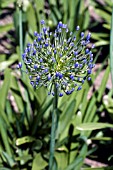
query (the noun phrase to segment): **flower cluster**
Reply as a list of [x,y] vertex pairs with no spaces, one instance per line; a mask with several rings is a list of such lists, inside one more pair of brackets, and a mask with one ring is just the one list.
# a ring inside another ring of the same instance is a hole
[[[51,32],[48,27],[45,27],[45,22],[43,19],[41,22],[41,32],[39,33],[35,31],[34,34],[34,40],[32,44],[28,43],[26,48],[23,54],[22,53],[22,58],[26,66],[26,72],[29,76],[30,81],[31,85],[35,88],[42,86],[44,86],[48,88],[49,92],[48,94],[52,94],[54,97],[54,90],[53,86],[55,85],[58,90],[59,96],[62,97],[65,92],[68,96],[70,94],[75,90],[81,90],[82,86],[83,85],[85,80],[89,80],[91,79],[90,75],[92,72],[92,68],[94,67],[93,60],[93,54],[91,50],[87,46],[90,42],[91,33],[89,33],[85,36],[83,31],[80,36],[81,36],[79,40],[76,40],[76,35],[72,33],[74,32],[69,32],[67,25],[62,23],[61,20],[58,24],[57,27],[54,32]],[[76,34],[79,29],[80,29],[78,25],[76,28]],[[18,67],[21,68],[23,64],[19,63]],[[91,47],[94,48],[94,45]]]

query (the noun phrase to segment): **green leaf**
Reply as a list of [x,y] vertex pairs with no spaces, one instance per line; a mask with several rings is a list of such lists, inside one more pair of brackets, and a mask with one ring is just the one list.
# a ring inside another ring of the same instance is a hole
[[110,25],[106,24],[103,24],[103,27],[109,30],[110,30]]
[[6,54],[0,54],[0,62],[2,62],[6,60]]
[[83,164],[83,162],[86,156],[87,152],[87,146],[88,145],[84,144],[81,150],[79,155],[77,155],[79,156],[75,158],[72,163],[69,164],[65,170],[80,170]]
[[106,20],[106,22],[110,24],[111,20],[111,15],[110,15],[106,12],[104,10],[98,9],[95,8],[95,12],[104,19]]
[[31,126],[32,131],[31,132],[33,136],[36,132],[37,131],[37,127],[43,116],[47,110],[51,105],[53,100],[51,97],[49,100],[45,100],[47,101],[43,104],[42,105],[40,108],[39,112],[38,113],[34,119],[33,123],[32,124],[32,128]]
[[45,168],[48,164],[47,163],[42,157],[40,153],[38,154],[37,154],[33,162],[32,170],[41,170]]
[[29,5],[28,9],[26,13],[27,14],[27,18],[29,26],[30,31],[33,35],[33,32],[37,30],[36,18],[34,10],[32,5]]
[[37,139],[37,141],[36,139],[32,146],[32,150],[35,151],[39,151],[42,147],[43,144],[41,140]]
[[22,113],[24,109],[24,105],[21,95],[20,97],[20,93],[16,90],[12,89],[11,91],[13,96],[14,96],[15,102],[16,100],[16,104],[18,108],[18,112]]
[[53,7],[53,10],[59,21],[60,20],[62,19],[62,16],[58,8],[57,7]]
[[77,26],[77,17],[79,17],[79,12],[78,14],[80,7],[80,3],[82,3],[78,0],[76,0],[76,3],[75,0],[70,0],[70,2],[68,2],[69,8],[68,6],[69,10],[69,28],[70,30],[74,30],[75,23]]
[[17,1],[15,0],[9,0],[5,1],[7,0],[3,1],[5,0],[0,0],[0,4],[2,8],[7,8],[9,4],[9,3],[13,3]]
[[16,145],[18,146],[23,144],[30,143],[36,140],[34,139],[36,138],[34,138],[30,136],[24,136],[26,137],[18,138],[16,141]]
[[9,140],[7,132],[7,128],[5,123],[2,117],[0,115],[0,135],[3,143],[5,147],[6,152],[10,155],[9,156],[13,157],[12,156],[12,152],[11,147],[9,143]]
[[12,65],[14,62],[18,60],[18,55],[16,54],[12,54],[14,55],[11,55],[9,60],[7,62],[7,60],[0,63],[0,71],[1,71],[5,70],[8,66]]
[[113,125],[108,123],[96,123],[90,122],[92,123],[86,123],[78,124],[80,125],[76,126],[76,129],[83,131],[88,130],[95,130],[105,128],[113,128]]
[[109,41],[105,40],[107,41],[103,40],[101,40],[97,42],[96,41],[95,46],[99,46],[108,45],[109,43]]
[[100,101],[105,90],[108,79],[110,70],[109,65],[105,71],[101,84],[98,90],[98,96],[97,100]]
[[6,24],[2,26],[1,24],[0,29],[0,33],[2,33],[6,32],[10,30],[14,27],[13,23],[9,23],[11,24]]
[[71,103],[67,106],[69,107],[65,107],[65,109],[62,114],[63,116],[61,118],[59,126],[59,132],[61,135],[63,131],[64,134],[64,132],[68,126],[70,122],[70,121],[72,118],[73,112],[74,114],[75,100],[71,101]]
[[111,167],[105,167],[93,168],[83,168],[80,170],[113,170],[113,166]]
[[112,87],[113,85],[113,9],[112,7],[112,12],[111,25],[110,38],[110,66],[112,79]]
[[2,107],[3,111],[5,107],[5,103],[8,93],[8,92],[10,85],[11,76],[10,73],[11,75],[11,70],[10,69],[6,69],[5,71],[5,75],[4,73],[5,78],[2,86],[0,90],[0,110]]
[[[0,166],[0,170],[12,170],[12,169],[1,167]],[[16,170],[16,169],[15,168],[15,170]]]
[[[37,18],[35,19],[38,19],[38,24],[39,22],[40,24],[40,20],[44,19],[45,21],[45,15],[44,10],[45,10],[44,6],[45,2],[44,0],[37,0],[39,1],[35,0],[34,1],[36,6],[36,10]],[[39,29],[40,31],[41,27],[39,23]],[[35,10],[35,9],[34,8],[34,10]]]
[[101,38],[109,38],[109,34],[105,33],[106,34],[102,33],[94,33],[94,31],[91,35],[93,39],[97,40],[101,40]]
[[10,167],[13,168],[18,164],[14,161],[15,160],[11,158],[6,152],[2,152],[1,155],[2,158],[3,156],[6,160],[7,164],[9,164]]
[[66,168],[68,163],[67,161],[68,159],[68,153],[64,152],[55,152],[55,157],[58,165],[58,169],[61,169],[62,170]]

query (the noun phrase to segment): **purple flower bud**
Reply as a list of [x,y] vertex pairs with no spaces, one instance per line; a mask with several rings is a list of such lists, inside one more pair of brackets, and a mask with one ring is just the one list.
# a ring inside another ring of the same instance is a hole
[[74,88],[72,88],[71,91],[72,92],[76,89]]
[[53,91],[52,93],[53,97],[55,95]]
[[75,51],[73,52],[75,56],[78,55],[78,51]]
[[92,49],[95,48],[95,44],[93,44],[92,47]]
[[61,73],[59,73],[59,78],[60,80],[63,76],[63,74]]
[[59,72],[56,72],[56,77],[60,76],[59,75]]
[[74,65],[75,68],[79,67],[79,63],[77,61]]
[[53,57],[51,58],[53,62],[56,62],[55,58]]
[[74,32],[70,32],[70,37],[73,33]]
[[38,75],[36,78],[37,82],[38,81],[40,80],[40,76]]
[[79,64],[79,67],[82,68],[83,66],[83,64]]
[[44,73],[47,73],[48,72],[48,68],[47,67],[44,71]]
[[48,81],[51,80],[51,76],[50,73],[47,77]]
[[91,63],[89,63],[88,66],[89,69],[92,69],[93,68],[93,64]]
[[42,20],[40,21],[41,25],[44,25],[46,23],[44,22],[46,21]]
[[91,68],[90,70],[89,68],[87,71],[88,74],[91,74],[92,72]]
[[83,85],[85,80],[83,78],[82,83]]
[[28,59],[27,65],[28,63],[29,65],[32,61],[32,59]]
[[81,45],[85,46],[86,44],[85,40],[83,40],[82,42],[81,40]]
[[66,26],[68,25],[64,24],[63,23],[62,28],[66,29],[68,27]]
[[50,93],[52,92],[48,92],[48,95],[52,94]]
[[57,52],[57,50],[54,50],[54,54],[58,53]]
[[74,35],[73,40],[74,41],[76,41],[76,37]]
[[86,55],[87,54],[89,53],[89,49],[87,48],[85,51]]
[[30,81],[30,83],[33,87],[34,85],[34,81]]
[[58,32],[61,33],[62,31],[61,27],[60,29],[59,27]]
[[63,25],[61,21],[58,23],[58,25],[61,29]]
[[27,47],[30,47],[32,45],[29,43],[27,43]]
[[91,37],[91,33],[89,32],[86,37],[86,40],[89,40]]
[[66,91],[66,94],[69,95],[72,93],[70,91]]
[[91,62],[93,62],[93,58],[91,56],[90,61]]
[[23,53],[22,56],[23,61],[24,60],[26,56],[26,53]]
[[91,77],[88,77],[87,80],[90,81],[91,79]]
[[69,44],[71,45],[69,46],[72,46],[73,48],[74,44],[73,42]]
[[37,65],[34,65],[34,69],[37,69]]
[[62,57],[62,53],[60,53],[59,56]]
[[42,64],[43,60],[41,57],[39,60]]
[[84,58],[83,63],[86,64],[87,62],[86,58],[85,60]]
[[30,81],[32,78],[31,74],[29,77]]
[[84,37],[84,32],[81,32],[81,37]]
[[74,77],[71,73],[70,77],[73,81],[74,79]]
[[33,55],[36,55],[36,50],[34,48]]
[[77,26],[76,28],[77,32],[80,28],[80,26]]
[[63,95],[63,93],[59,93],[59,97],[62,97]]
[[22,63],[20,61],[17,66],[17,68],[21,69],[22,67]]
[[44,33],[48,30],[47,29],[46,27],[43,27],[43,31]]
[[38,34],[36,30],[34,33],[34,36],[37,36]]
[[38,36],[37,40],[38,42],[41,41],[41,36]]
[[46,47],[50,46],[49,45],[46,41],[45,46]]
[[66,33],[70,32],[69,31],[67,27],[66,29]]
[[82,86],[79,86],[77,90],[78,91],[82,89]]

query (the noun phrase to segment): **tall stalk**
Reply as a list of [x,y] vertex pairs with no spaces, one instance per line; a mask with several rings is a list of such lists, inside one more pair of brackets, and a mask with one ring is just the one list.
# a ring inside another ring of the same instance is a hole
[[20,50],[21,56],[23,52],[23,37],[22,24],[22,12],[20,7],[19,9],[19,38]]
[[53,101],[53,105],[52,120],[51,130],[50,143],[50,150],[49,165],[49,170],[52,170],[53,166],[54,158],[55,144],[55,140],[57,127],[58,119],[58,114],[57,110],[58,100],[57,89],[55,85],[54,86],[54,91],[55,93]]
[[[22,4],[19,4],[19,9],[18,7],[19,11],[18,10],[19,16],[18,14],[19,18],[19,40],[20,50],[20,54],[22,57],[23,51],[23,32],[22,17]],[[26,114],[26,111],[25,113],[26,119],[29,127],[30,125],[30,120],[31,118],[29,112]],[[24,89],[24,93],[26,100],[27,102],[28,100],[28,94],[26,89]],[[25,73],[24,75],[21,69],[21,72],[22,78],[25,82],[26,78]],[[24,71],[25,70],[25,66],[23,61],[21,56],[21,60],[20,58]],[[30,112],[30,108],[29,105],[27,106],[29,109]]]
[[[22,9],[21,8],[23,7],[19,6],[19,38],[20,52],[20,57],[21,55],[22,57],[23,49],[23,32],[22,19]],[[21,56],[21,59],[20,58],[23,68],[25,67],[23,61]],[[22,78],[25,79],[25,77],[23,73],[22,72],[21,70]]]

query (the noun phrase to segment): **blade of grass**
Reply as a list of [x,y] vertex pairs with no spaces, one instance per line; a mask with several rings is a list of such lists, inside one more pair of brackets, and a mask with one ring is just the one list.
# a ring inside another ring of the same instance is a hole
[[0,90],[0,106],[4,111],[5,105],[5,103],[7,96],[10,85],[11,75],[10,77],[11,71],[10,69],[6,69],[5,72],[4,76],[5,76],[4,82]]
[[11,148],[9,143],[8,136],[6,128],[6,125],[4,121],[0,115],[0,132],[1,138],[5,148],[6,152],[12,157],[13,157]]
[[112,79],[112,87],[113,85],[113,9],[112,7],[112,12],[111,25],[110,38],[110,66]]
[[104,77],[103,78],[99,89],[98,90],[98,96],[97,101],[100,101],[105,90],[108,79],[110,70],[109,65],[106,69],[105,74],[104,72]]

